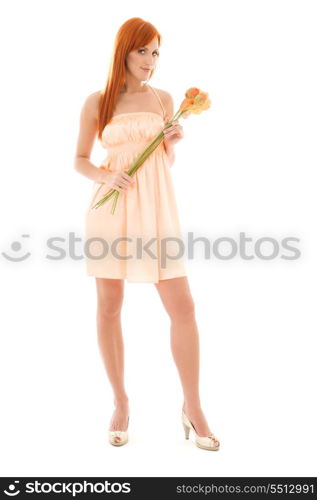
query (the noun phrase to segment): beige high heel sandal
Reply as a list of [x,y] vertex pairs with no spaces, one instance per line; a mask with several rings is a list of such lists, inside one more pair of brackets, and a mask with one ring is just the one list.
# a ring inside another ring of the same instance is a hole
[[188,418],[182,409],[182,421],[184,429],[185,435],[185,439],[189,439],[190,430],[194,431],[195,437],[195,444],[200,448],[213,451],[218,451],[220,444],[219,440],[211,432],[211,435],[206,437],[199,436],[196,431],[193,425]]
[[128,430],[129,422],[129,418],[128,416],[128,421],[127,428],[125,431],[117,430],[112,431],[108,431],[109,440],[110,444],[114,445],[115,446],[121,446],[127,443],[128,441]]

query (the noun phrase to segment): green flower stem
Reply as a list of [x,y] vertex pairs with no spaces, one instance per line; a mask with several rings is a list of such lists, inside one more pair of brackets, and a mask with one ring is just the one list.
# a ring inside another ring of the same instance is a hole
[[117,192],[116,190],[115,197],[113,204],[111,213],[114,214],[117,203],[118,198],[119,194],[118,190]]
[[[161,143],[164,138],[164,134],[163,131],[171,126],[172,126],[172,122],[177,120],[181,116],[183,112],[182,110],[178,110],[172,118],[165,125],[163,129],[151,142],[146,148],[135,160],[130,168],[125,172],[129,175],[132,176],[145,161],[149,156],[157,147]],[[112,197],[114,197],[114,200],[111,213],[114,214],[120,192],[116,189],[112,189],[100,200],[91,208],[97,208],[101,206]]]
[[[130,168],[126,173],[131,176],[144,162],[151,152],[155,149],[163,137],[164,134],[161,132],[141,154],[139,155]],[[119,193],[120,192],[114,189],[111,189],[100,201],[91,208],[98,208],[111,198],[115,193]],[[162,138],[160,136],[160,141],[156,143],[156,142],[161,134]]]

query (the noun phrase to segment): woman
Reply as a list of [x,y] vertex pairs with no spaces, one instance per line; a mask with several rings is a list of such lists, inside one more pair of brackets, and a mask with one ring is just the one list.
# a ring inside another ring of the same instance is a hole
[[[199,392],[199,340],[193,300],[190,290],[183,258],[176,255],[181,241],[181,233],[169,167],[174,163],[174,146],[183,136],[183,127],[176,121],[164,131],[164,139],[132,177],[125,172],[135,159],[161,130],[174,113],[173,99],[167,91],[152,88],[148,83],[156,69],[162,37],[152,24],[139,18],[132,18],[125,22],[117,33],[106,88],[88,96],[81,111],[80,126],[75,163],[76,171],[94,181],[92,198],[87,211],[85,252],[88,275],[96,277],[97,303],[97,321],[98,341],[108,377],[113,389],[115,409],[109,427],[109,442],[114,445],[122,445],[128,442],[129,402],[124,383],[124,350],[120,316],[124,291],[124,281],[154,283],[171,321],[171,349],[181,380],[184,397],[182,412],[182,422],[187,440],[191,428],[195,434],[195,445],[208,450],[218,450],[220,444],[211,431],[201,408]],[[98,168],[90,162],[90,155],[96,136],[108,150],[108,155]],[[111,213],[113,198],[98,208],[92,208],[112,187],[120,192],[115,212]],[[132,244],[141,238],[143,250],[153,240],[157,243],[140,256]]]

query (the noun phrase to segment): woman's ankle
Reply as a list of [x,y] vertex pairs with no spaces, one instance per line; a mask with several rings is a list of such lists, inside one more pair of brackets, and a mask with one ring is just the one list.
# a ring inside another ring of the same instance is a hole
[[183,404],[183,409],[186,413],[186,410],[195,411],[201,411],[202,409],[200,401],[184,401]]
[[121,396],[119,397],[115,397],[114,399],[114,403],[116,407],[125,406],[129,405],[129,400],[128,396]]

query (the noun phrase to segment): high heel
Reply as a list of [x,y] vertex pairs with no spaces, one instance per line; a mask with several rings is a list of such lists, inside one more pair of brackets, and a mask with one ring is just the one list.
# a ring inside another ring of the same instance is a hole
[[183,422],[183,426],[185,435],[185,439],[189,439],[190,429],[190,427],[186,427],[188,426]]
[[115,446],[121,446],[127,443],[128,441],[128,430],[129,422],[129,418],[128,416],[128,421],[127,428],[125,431],[117,430],[112,431],[108,430],[109,443]]
[[210,436],[203,437],[198,435],[193,425],[186,415],[183,409],[182,412],[182,422],[184,430],[185,435],[185,439],[189,439],[190,430],[194,431],[195,437],[195,444],[200,448],[208,450],[215,451],[219,450],[220,443],[218,439],[211,432]]

